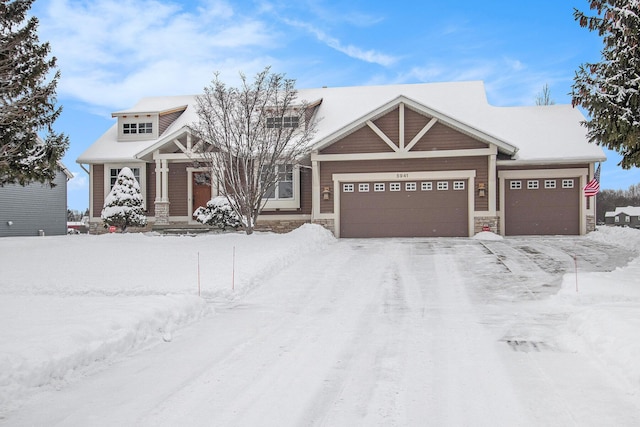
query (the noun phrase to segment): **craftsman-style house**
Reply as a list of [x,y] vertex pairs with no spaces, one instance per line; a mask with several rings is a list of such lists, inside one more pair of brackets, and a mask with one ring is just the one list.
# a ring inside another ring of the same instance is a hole
[[[517,107],[495,107],[488,104],[482,82],[443,83],[308,89],[298,90],[298,97],[311,105],[307,117],[318,122],[310,156],[293,165],[280,165],[281,182],[267,203],[258,224],[278,230],[289,230],[307,222],[322,224],[339,237],[471,236],[486,228],[503,235],[581,235],[595,228],[595,205],[581,190],[594,174],[594,163],[606,160],[602,149],[587,141],[582,113],[568,105]],[[197,143],[188,126],[196,121],[195,96],[144,98],[132,108],[112,113],[117,122],[76,160],[90,172],[90,222],[97,231],[103,202],[122,167],[131,167],[141,186],[151,227],[193,223],[192,213],[218,192],[218,186],[194,159],[193,148]]]

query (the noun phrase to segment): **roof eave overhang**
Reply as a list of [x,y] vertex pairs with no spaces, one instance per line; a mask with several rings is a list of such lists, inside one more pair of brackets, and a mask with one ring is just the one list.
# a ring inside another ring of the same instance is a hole
[[538,165],[546,165],[569,164],[582,164],[587,163],[602,162],[606,161],[606,156],[602,156],[596,157],[592,156],[584,157],[566,157],[551,159],[547,158],[529,159],[523,159],[497,160],[496,162],[497,166],[515,166]]

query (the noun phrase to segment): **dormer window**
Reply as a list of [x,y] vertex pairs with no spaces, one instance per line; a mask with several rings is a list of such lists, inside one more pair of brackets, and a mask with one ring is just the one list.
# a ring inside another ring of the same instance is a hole
[[283,117],[268,117],[266,124],[267,128],[297,128],[299,125],[299,116],[285,116]]
[[152,122],[142,122],[138,123],[123,123],[123,134],[153,134],[153,126]]

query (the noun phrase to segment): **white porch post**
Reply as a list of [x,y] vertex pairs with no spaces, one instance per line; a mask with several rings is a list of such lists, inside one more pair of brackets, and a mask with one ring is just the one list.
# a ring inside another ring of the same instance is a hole
[[170,204],[168,196],[168,172],[169,172],[167,159],[160,159],[156,158],[156,187],[155,210],[155,225],[169,225],[169,206]]

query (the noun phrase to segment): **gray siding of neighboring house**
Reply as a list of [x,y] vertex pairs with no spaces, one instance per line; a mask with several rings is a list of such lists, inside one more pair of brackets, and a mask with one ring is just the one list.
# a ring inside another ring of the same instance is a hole
[[0,237],[13,236],[38,236],[41,229],[46,236],[55,235],[64,235],[67,231],[67,178],[63,172],[59,171],[54,181],[56,186],[52,188],[48,184],[33,183],[26,186],[14,185],[6,185],[0,188]]

